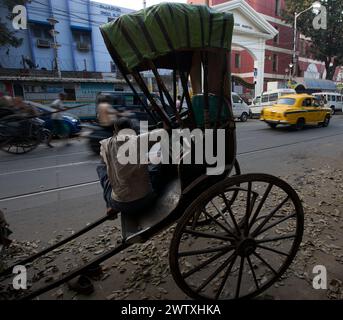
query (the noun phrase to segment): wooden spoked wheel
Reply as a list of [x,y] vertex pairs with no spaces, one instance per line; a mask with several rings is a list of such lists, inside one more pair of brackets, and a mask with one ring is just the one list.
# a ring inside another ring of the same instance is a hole
[[[304,221],[303,210],[300,200],[296,192],[285,182],[278,178],[264,174],[247,174],[228,178],[212,186],[193,201],[177,224],[171,243],[170,252],[170,265],[173,276],[179,287],[189,296],[196,299],[233,299],[250,298],[259,294],[276,282],[287,269],[293,260],[300,245],[302,238]],[[201,211],[207,218],[205,223],[196,224],[196,218]],[[238,194],[233,197],[234,192]]]

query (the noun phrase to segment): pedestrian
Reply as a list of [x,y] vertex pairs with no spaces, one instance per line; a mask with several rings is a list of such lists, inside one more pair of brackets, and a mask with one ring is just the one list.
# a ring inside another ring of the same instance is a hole
[[68,126],[64,123],[63,118],[62,111],[68,110],[67,109],[64,105],[65,95],[64,93],[60,93],[57,98],[51,105],[52,108],[56,110],[52,115],[53,133],[54,134],[61,138],[66,140],[66,144],[64,145],[70,145],[68,139],[70,135],[70,130]]

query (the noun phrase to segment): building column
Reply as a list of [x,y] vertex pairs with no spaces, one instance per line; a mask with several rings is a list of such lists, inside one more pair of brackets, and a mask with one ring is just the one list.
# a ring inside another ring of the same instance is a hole
[[254,51],[256,58],[254,62],[254,68],[257,69],[257,75],[254,76],[254,80],[256,81],[255,90],[255,97],[259,95],[263,92],[264,86],[264,80],[265,60],[265,40],[263,39],[259,39],[259,43],[258,50]]

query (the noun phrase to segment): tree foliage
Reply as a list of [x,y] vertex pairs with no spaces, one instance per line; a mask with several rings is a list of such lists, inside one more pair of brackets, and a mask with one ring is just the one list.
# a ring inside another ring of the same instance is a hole
[[[2,21],[0,17],[0,46],[4,46],[7,45],[17,47],[21,45],[22,41],[22,39],[21,39],[16,36],[16,31],[11,28],[11,24],[10,23],[9,25],[7,21]],[[3,5],[7,7],[9,12],[7,19],[9,20],[13,19],[12,10],[15,5],[21,5],[25,4],[26,0],[3,0]]]
[[[315,59],[325,62],[327,74],[326,78],[332,80],[334,76],[337,66],[343,65],[343,0],[320,0],[319,2],[327,9],[327,29],[316,30],[313,26],[313,19],[315,18],[315,14],[310,10],[301,15],[298,19],[298,26],[297,30],[307,37],[311,38],[311,52]],[[286,8],[283,14],[286,21],[293,24],[294,20],[294,13],[303,11],[310,7],[315,0],[285,0]]]

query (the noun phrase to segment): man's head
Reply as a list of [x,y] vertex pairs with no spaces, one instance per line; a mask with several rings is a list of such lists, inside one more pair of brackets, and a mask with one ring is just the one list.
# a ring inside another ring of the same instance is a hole
[[118,134],[121,130],[126,129],[134,129],[132,121],[129,118],[123,117],[114,121],[114,134]]
[[110,96],[106,95],[99,95],[97,99],[97,102],[98,104],[103,103],[112,104],[112,98]]
[[65,100],[66,95],[63,93],[59,93],[59,99],[63,101],[64,100]]
[[2,96],[4,97],[0,97],[0,107],[8,107],[13,106],[13,98],[9,96]]

